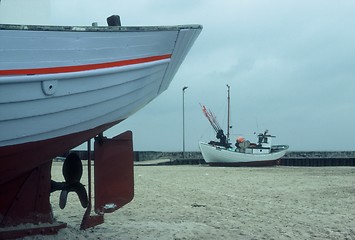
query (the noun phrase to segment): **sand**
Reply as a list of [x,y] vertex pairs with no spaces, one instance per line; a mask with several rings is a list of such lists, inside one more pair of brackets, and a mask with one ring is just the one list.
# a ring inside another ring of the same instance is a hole
[[[163,240],[174,239],[355,239],[355,167],[281,167],[255,168],[231,168],[200,166],[135,166],[135,197],[133,201],[115,212],[110,214],[105,214],[105,223],[88,230],[83,231],[79,230],[82,217],[85,211],[81,206],[75,193],[70,193],[66,208],[62,210],[58,207],[59,192],[52,194],[51,199],[54,214],[58,221],[68,222],[68,227],[59,231],[57,236],[39,236],[34,239],[159,239]],[[52,171],[53,179],[62,181],[60,163],[54,163]]]

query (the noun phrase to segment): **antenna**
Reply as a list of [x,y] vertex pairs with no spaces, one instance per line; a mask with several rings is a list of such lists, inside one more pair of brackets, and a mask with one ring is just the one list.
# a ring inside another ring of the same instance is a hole
[[228,84],[226,85],[228,89],[228,98],[227,96],[228,104],[228,110],[227,125],[227,139],[229,142],[230,136],[230,87]]

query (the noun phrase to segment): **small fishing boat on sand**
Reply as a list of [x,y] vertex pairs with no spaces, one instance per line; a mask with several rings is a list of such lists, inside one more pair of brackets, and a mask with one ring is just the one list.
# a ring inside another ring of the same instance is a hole
[[217,120],[216,116],[209,110],[207,110],[205,106],[202,106],[203,113],[209,121],[216,133],[216,137],[220,141],[210,141],[209,143],[199,142],[199,146],[203,157],[206,162],[207,163],[212,166],[265,166],[276,165],[278,160],[285,155],[286,152],[289,147],[286,145],[272,145],[272,140],[275,136],[268,134],[268,130],[259,134],[257,143],[253,143],[241,137],[238,137],[234,146],[229,142],[230,116],[230,87],[228,84],[228,116],[227,137],[224,133]]
[[[60,208],[65,207],[68,192],[76,192],[83,207],[87,209],[81,227],[85,229],[103,222],[103,213],[112,212],[133,199],[133,159],[132,132],[126,132],[112,139],[104,138],[102,132],[121,122],[145,106],[167,89],[174,76],[202,29],[202,25],[160,26],[121,26],[119,16],[115,15],[107,19],[108,26],[49,26],[0,24],[0,239],[6,238],[21,237],[28,234],[53,234],[65,225],[54,220],[49,198],[51,192],[60,190]],[[89,191],[80,182],[82,171],[81,159],[74,154],[69,154],[63,165],[64,182],[51,181],[51,171],[52,159],[63,154],[88,141]],[[95,210],[99,218],[90,218],[91,203],[90,186],[90,139],[96,138],[94,149],[95,167]],[[37,226],[26,226],[30,223]],[[20,225],[24,228],[13,228]]]

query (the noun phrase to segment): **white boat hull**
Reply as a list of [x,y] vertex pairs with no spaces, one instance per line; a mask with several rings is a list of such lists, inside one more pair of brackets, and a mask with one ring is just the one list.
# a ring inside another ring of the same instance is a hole
[[0,180],[0,184],[22,173],[54,158],[85,142],[125,119],[143,107],[167,89],[179,67],[202,29],[200,25],[161,27],[69,27],[0,25]]
[[257,154],[243,153],[237,152],[232,149],[226,149],[226,148],[202,142],[200,142],[199,145],[202,155],[204,159],[209,165],[218,166],[262,166],[273,165],[277,164],[277,160],[284,156],[289,146],[283,146],[283,150],[275,152],[262,154]]
[[0,147],[20,144],[54,138],[87,130],[106,124],[123,120],[150,102],[167,88],[181,63],[201,30],[201,26],[170,27],[160,28],[156,27],[126,28],[109,28],[97,29],[73,28],[66,30],[60,27],[54,28],[42,27],[38,28],[27,26],[13,26],[12,30],[10,25],[0,25],[0,45],[1,49],[0,66]]

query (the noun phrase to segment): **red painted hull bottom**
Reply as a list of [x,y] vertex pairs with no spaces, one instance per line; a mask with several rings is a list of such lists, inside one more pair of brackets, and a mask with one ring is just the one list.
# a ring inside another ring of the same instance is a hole
[[279,160],[271,160],[269,161],[262,161],[244,162],[221,162],[207,163],[211,166],[216,166],[233,167],[261,167],[270,166],[274,166],[279,164]]
[[[15,226],[21,224],[29,223],[38,224],[43,223],[58,224],[54,222],[49,198],[50,194],[51,167],[52,159],[89,140],[121,121],[110,123],[85,131],[42,141],[26,143],[13,146],[0,147],[0,238],[4,237],[3,229],[9,226]],[[55,227],[46,232],[42,231],[47,234],[55,234]]]

